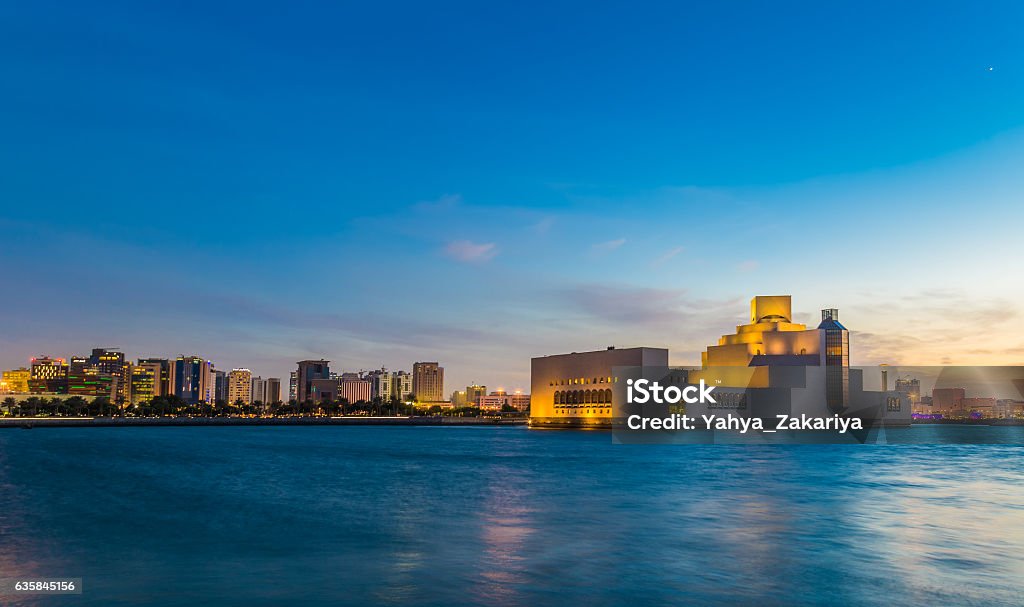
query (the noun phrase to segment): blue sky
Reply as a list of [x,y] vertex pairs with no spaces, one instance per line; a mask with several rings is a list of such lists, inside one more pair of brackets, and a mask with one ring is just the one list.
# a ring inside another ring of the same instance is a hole
[[97,346],[122,346],[130,356],[201,354],[224,368],[246,365],[262,375],[284,376],[298,358],[326,356],[342,368],[409,368],[414,360],[439,360],[448,368],[448,391],[472,381],[527,388],[530,356],[618,344],[670,346],[674,363],[693,363],[703,347],[741,321],[754,294],[793,293],[797,311],[809,322],[820,307],[836,306],[854,333],[854,363],[1024,363],[1020,238],[1024,153],[1024,7],[1019,3],[786,3],[544,3],[501,6],[494,3],[107,3],[100,5],[37,2],[0,4],[0,276],[5,288],[0,367],[17,366],[34,354],[69,355]]

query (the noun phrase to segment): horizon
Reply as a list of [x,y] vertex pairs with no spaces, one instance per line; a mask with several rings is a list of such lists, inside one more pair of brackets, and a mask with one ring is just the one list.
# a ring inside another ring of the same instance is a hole
[[792,294],[796,321],[814,325],[818,309],[837,308],[851,333],[852,364],[1024,364],[1020,319],[1024,263],[1016,249],[1024,152],[1024,52],[1018,41],[1024,6],[1008,2],[930,11],[871,2],[852,10],[806,3],[783,7],[650,5],[642,9],[568,2],[510,11],[471,4],[277,8],[269,4],[238,3],[207,7],[113,5],[48,10],[45,4],[0,7],[0,46],[8,60],[0,114],[5,192],[0,224],[5,326],[0,368],[20,368],[32,356],[66,357],[112,343],[134,359],[198,354],[222,369],[241,368],[286,382],[294,361],[324,357],[338,370],[410,369],[416,360],[437,360],[445,369],[445,395],[470,384],[529,390],[530,357],[618,346],[668,347],[672,364],[691,365],[706,346],[744,320],[747,299],[762,292]]

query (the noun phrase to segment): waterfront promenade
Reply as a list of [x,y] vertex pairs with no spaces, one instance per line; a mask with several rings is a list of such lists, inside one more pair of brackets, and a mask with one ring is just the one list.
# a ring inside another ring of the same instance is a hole
[[0,418],[0,428],[73,427],[149,427],[172,426],[314,426],[378,425],[415,426],[511,426],[528,424],[525,418],[504,418],[424,416],[349,416],[327,417],[297,417],[113,417],[12,417]]

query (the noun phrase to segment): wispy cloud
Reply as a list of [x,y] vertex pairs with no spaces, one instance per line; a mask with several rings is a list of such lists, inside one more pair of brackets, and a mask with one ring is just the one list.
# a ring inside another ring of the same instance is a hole
[[466,240],[456,240],[448,243],[444,248],[444,254],[449,257],[457,261],[468,263],[481,263],[489,261],[497,255],[498,251],[497,247],[495,243],[476,243]]
[[656,266],[660,266],[669,261],[681,253],[685,250],[683,246],[677,246],[667,251],[652,262],[652,265]]
[[627,241],[624,237],[595,244],[591,246],[592,252],[599,254],[609,253],[623,246]]
[[548,232],[555,223],[555,218],[551,216],[546,216],[534,223],[532,227],[533,231],[539,234],[544,234]]

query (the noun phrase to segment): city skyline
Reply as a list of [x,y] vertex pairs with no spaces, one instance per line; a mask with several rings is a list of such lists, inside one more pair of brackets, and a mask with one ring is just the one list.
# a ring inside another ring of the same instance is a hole
[[744,318],[738,312],[749,293],[790,293],[800,302],[793,321],[808,323],[823,308],[840,307],[858,345],[850,351],[852,364],[1024,364],[1024,338],[1019,331],[1024,263],[1015,247],[1024,185],[1024,54],[1016,39],[1024,8],[1008,2],[930,12],[875,3],[850,11],[837,7],[703,7],[560,4],[518,13],[469,4],[410,8],[398,15],[374,6],[276,12],[238,5],[218,13],[181,6],[173,11],[126,3],[106,13],[83,7],[8,6],[2,9],[0,45],[10,62],[0,109],[5,192],[0,224],[1,278],[15,296],[5,299],[0,368],[16,368],[35,355],[68,356],[110,342],[137,356],[190,354],[284,380],[295,361],[325,357],[342,369],[407,368],[419,360],[443,360],[449,387],[480,381],[512,390],[529,386],[529,359],[558,352],[640,344],[669,348],[672,364],[697,364],[702,347]]

